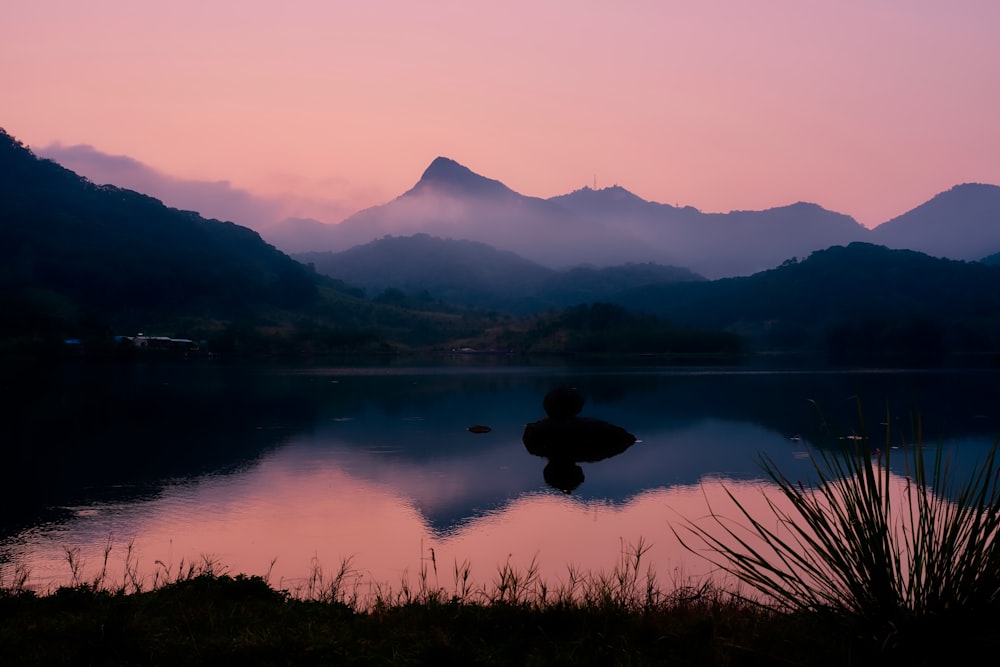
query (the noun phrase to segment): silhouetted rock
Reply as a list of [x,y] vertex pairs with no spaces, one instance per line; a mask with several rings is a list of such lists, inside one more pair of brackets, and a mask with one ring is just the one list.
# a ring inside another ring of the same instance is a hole
[[546,413],[551,419],[564,420],[578,415],[582,408],[585,400],[576,389],[564,386],[555,388],[548,393],[543,400],[543,407]]
[[522,440],[529,452],[534,455],[552,459],[580,462],[596,462],[620,454],[629,448],[636,440],[635,436],[623,428],[598,419],[582,417],[572,417],[565,419],[546,418],[526,425]]

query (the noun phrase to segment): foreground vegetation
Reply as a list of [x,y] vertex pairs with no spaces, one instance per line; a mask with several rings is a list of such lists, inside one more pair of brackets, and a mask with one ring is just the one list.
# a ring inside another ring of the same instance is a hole
[[756,517],[734,496],[729,497],[744,519],[738,527],[717,515],[724,536],[693,524],[678,528],[690,549],[703,554],[747,586],[746,590],[724,590],[713,584],[664,588],[642,561],[647,548],[642,542],[623,553],[622,560],[611,572],[583,573],[570,570],[567,581],[551,587],[531,566],[524,572],[502,566],[487,585],[472,585],[469,564],[455,565],[450,589],[429,583],[439,579],[422,570],[415,585],[375,586],[363,595],[346,562],[328,579],[318,567],[307,584],[296,590],[275,590],[265,577],[231,576],[210,561],[169,571],[163,565],[150,584],[140,578],[130,559],[116,584],[105,570],[85,581],[73,551],[67,552],[73,583],[42,596],[28,589],[26,571],[0,569],[0,650],[8,664],[208,664],[237,661],[241,664],[801,664],[818,665],[879,664],[934,665],[977,658],[1000,647],[1000,473],[994,447],[969,479],[956,484],[939,449],[927,464],[922,447],[909,447],[903,477],[890,473],[888,434],[885,451],[871,448],[864,437],[841,450],[815,455],[816,487],[792,481],[766,460],[763,466],[787,504],[769,500],[769,515]]
[[9,582],[0,594],[0,651],[9,665],[144,664],[340,665],[345,664],[577,665],[652,664],[726,665],[731,664],[768,664],[775,660],[812,664],[843,664],[847,648],[839,637],[828,637],[804,617],[777,614],[706,585],[663,593],[650,574],[640,575],[641,546],[611,573],[584,575],[570,573],[570,583],[552,590],[531,570],[521,573],[502,567],[491,583],[478,589],[464,587],[469,568],[456,568],[454,591],[429,586],[425,575],[417,588],[378,589],[371,597],[362,597],[347,583],[346,568],[325,583],[320,572],[303,590],[274,590],[265,577],[229,576],[209,563],[179,570],[170,581],[160,580],[151,590],[137,591],[128,571],[120,584],[110,584],[103,576],[39,596],[23,588],[23,579]]

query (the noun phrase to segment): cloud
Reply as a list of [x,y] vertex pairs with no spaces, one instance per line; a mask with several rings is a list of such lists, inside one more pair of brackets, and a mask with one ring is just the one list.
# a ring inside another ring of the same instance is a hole
[[338,221],[352,211],[347,207],[334,201],[304,198],[297,195],[263,197],[233,186],[229,181],[203,181],[182,179],[165,174],[129,156],[103,153],[90,145],[65,145],[55,143],[35,151],[40,156],[52,160],[99,184],[109,184],[143,193],[161,200],[166,206],[196,211],[205,217],[230,221],[258,230],[265,229],[294,213],[306,209],[319,213],[325,219]]

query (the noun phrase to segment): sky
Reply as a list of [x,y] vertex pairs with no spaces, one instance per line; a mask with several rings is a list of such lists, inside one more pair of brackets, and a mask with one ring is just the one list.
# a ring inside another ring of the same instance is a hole
[[188,190],[224,209],[226,220],[292,216],[336,222],[360,209],[387,202],[411,187],[435,157],[446,156],[527,196],[552,197],[584,187],[619,185],[648,200],[696,207],[703,211],[760,210],[805,200],[847,214],[871,228],[962,182],[1000,183],[1000,5],[992,0],[700,0],[543,1],[358,0],[172,0],[35,0],[7,4],[0,27],[0,126],[37,152],[104,183],[112,173]]

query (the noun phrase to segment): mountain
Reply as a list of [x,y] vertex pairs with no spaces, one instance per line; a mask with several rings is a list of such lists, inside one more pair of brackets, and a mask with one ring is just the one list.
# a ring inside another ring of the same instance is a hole
[[1000,251],[1000,186],[968,183],[956,186],[908,212],[884,223],[872,230],[872,242],[894,248],[906,248],[926,253],[933,256],[967,260],[975,260]]
[[[598,242],[591,231],[577,224],[576,217],[561,207],[545,200],[518,194],[500,183],[477,175],[451,160],[437,158],[413,187],[389,203],[364,210],[331,227],[327,246],[312,249],[338,251],[388,235],[406,236],[421,233],[443,238],[468,240],[488,244],[498,249],[512,251],[529,260],[551,267],[589,262],[597,256],[589,250]],[[630,247],[621,251],[623,257],[640,249]]]
[[621,290],[649,284],[686,280],[704,280],[689,270],[651,264],[632,264],[605,268],[579,267],[568,270],[556,270],[541,266],[509,251],[501,251],[482,243],[463,240],[443,239],[425,234],[417,234],[406,237],[389,236],[336,253],[301,253],[293,256],[300,261],[312,265],[317,272],[363,288],[374,294],[392,288],[409,293],[427,292],[435,298],[444,301],[524,314],[546,309],[608,299]]
[[550,269],[577,265],[610,266],[633,262],[683,266],[712,278],[750,275],[826,247],[864,241],[956,259],[975,259],[1000,251],[1000,226],[998,219],[1000,187],[981,184],[961,184],[907,213],[868,231],[851,218],[805,202],[759,211],[712,213],[646,201],[618,185],[600,190],[585,188],[546,200],[521,195],[499,181],[485,177],[446,157],[434,158],[415,185],[391,202],[367,209],[336,225],[303,218],[270,223],[278,204],[232,188],[225,182],[207,183],[172,179],[128,157],[103,155],[89,146],[50,148],[47,156],[69,161],[116,179],[116,185],[138,184],[174,201],[200,202],[217,210],[231,210],[234,219],[259,231],[264,238],[287,253],[339,251],[389,235],[429,234],[440,237],[478,241],[517,253]]
[[817,205],[803,202],[762,211],[735,211],[727,213],[703,213],[691,207],[677,207],[643,200],[622,188],[616,186],[597,191],[586,188],[552,199],[582,218],[612,229],[625,230],[643,240],[644,244],[659,250],[658,261],[687,267],[711,278],[750,274],[776,266],[786,259],[807,255],[814,250],[864,239],[868,232],[851,217],[829,211]]
[[478,241],[512,252],[552,269],[577,265],[610,266],[633,262],[683,266],[712,278],[749,275],[826,247],[864,241],[956,259],[975,259],[1000,250],[999,187],[980,184],[962,184],[909,212],[868,231],[851,218],[805,202],[764,210],[706,214],[692,207],[682,207],[646,201],[618,185],[600,190],[586,188],[545,200],[521,195],[497,180],[487,178],[447,157],[434,158],[415,185],[391,202],[362,211],[335,226],[307,218],[264,223],[275,202],[253,201],[252,196],[221,183],[176,182],[125,156],[104,156],[88,147],[77,147],[53,153],[85,164],[113,165],[123,182],[144,183],[172,196],[185,191],[185,201],[204,201],[211,194],[212,204],[238,211],[239,223],[252,224],[267,240],[288,253],[343,250],[389,235],[431,234],[438,237]]
[[602,267],[632,263],[652,263],[685,267],[708,277],[744,275],[772,267],[789,257],[803,256],[817,249],[864,239],[868,231],[851,218],[805,203],[758,212],[740,211],[723,214],[705,214],[691,207],[678,207],[646,201],[618,186],[597,190],[586,188],[548,200],[521,195],[498,181],[486,178],[449,158],[436,158],[413,187],[389,203],[367,209],[325,229],[298,220],[282,231],[280,225],[265,232],[270,240],[290,252],[303,252],[306,244],[292,240],[298,230],[309,236],[312,251],[340,251],[389,235],[407,236],[419,233],[445,238],[471,240],[512,252],[550,269],[582,265]]

